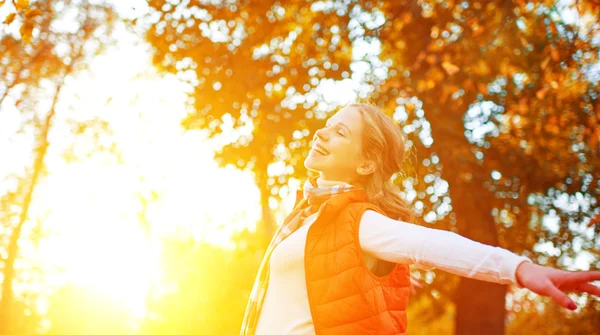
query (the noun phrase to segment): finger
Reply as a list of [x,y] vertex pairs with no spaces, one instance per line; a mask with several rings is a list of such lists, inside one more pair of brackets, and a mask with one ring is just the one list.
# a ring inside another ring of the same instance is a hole
[[588,283],[583,283],[578,286],[577,289],[576,289],[572,291],[579,292],[583,292],[594,295],[600,297],[600,287],[598,287],[592,284]]
[[565,282],[587,282],[591,281],[600,280],[600,271],[578,271],[576,272],[565,272],[567,273],[564,277]]
[[412,286],[419,287],[417,288],[422,288],[423,286],[418,280],[414,279],[412,279],[411,282]]
[[550,297],[563,307],[572,310],[576,310],[577,306],[569,297],[555,286],[552,284],[548,284],[542,292],[542,293]]
[[411,274],[410,279],[410,283],[415,286],[420,288],[424,287],[423,286],[420,282],[415,276]]

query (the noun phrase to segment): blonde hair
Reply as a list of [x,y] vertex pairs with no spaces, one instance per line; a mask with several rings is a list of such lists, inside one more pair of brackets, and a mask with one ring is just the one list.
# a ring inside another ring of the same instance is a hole
[[354,103],[347,106],[355,108],[361,113],[364,125],[362,150],[365,157],[375,163],[375,171],[364,178],[362,183],[370,202],[378,206],[388,217],[407,222],[415,222],[415,214],[401,197],[399,187],[394,184],[392,178],[394,174],[401,172],[407,155],[405,147],[405,137],[398,125],[377,107],[373,105],[364,103]]

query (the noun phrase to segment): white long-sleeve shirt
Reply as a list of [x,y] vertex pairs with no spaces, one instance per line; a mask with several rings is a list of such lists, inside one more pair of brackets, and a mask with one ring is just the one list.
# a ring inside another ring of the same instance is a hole
[[[476,242],[449,231],[439,230],[391,219],[374,211],[366,210],[361,219],[359,229],[359,239],[367,266],[372,269],[378,259],[401,264],[413,264],[422,269],[438,268],[457,275],[502,284],[516,283],[515,270],[522,261],[532,262],[526,257],[517,255],[505,249]],[[304,253],[308,229],[319,215],[315,213],[305,219],[302,226],[278,245],[272,253],[270,263],[270,279],[257,327],[257,335],[315,335],[305,282]]]

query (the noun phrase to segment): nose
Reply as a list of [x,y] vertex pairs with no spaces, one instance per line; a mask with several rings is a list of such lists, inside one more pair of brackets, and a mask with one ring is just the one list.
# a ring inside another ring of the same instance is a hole
[[329,138],[329,136],[327,132],[327,128],[321,128],[315,132],[315,138],[317,138],[321,141],[327,141]]

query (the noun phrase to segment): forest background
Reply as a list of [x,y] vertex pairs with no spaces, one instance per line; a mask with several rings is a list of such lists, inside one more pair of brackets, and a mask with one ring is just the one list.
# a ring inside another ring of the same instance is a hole
[[[295,192],[308,175],[303,165],[313,134],[335,110],[349,102],[367,98],[391,116],[408,136],[409,162],[395,181],[420,218],[416,224],[453,231],[472,239],[530,257],[540,264],[571,270],[600,269],[600,226],[596,224],[600,213],[600,3],[593,0],[528,1],[366,0],[174,0],[164,1],[0,0],[0,334],[237,334],[255,274],[268,240],[293,204]],[[425,286],[410,297],[408,334],[597,334],[600,327],[600,300],[586,296],[574,296],[580,308],[572,313],[527,290],[466,279],[435,270],[412,269]]]

